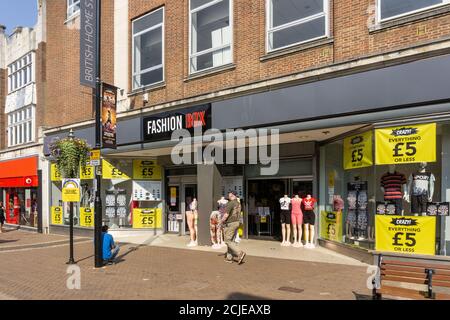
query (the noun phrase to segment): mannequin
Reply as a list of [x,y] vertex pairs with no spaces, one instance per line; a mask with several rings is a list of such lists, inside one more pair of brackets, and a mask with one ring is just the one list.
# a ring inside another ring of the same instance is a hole
[[293,246],[296,247],[303,247],[302,240],[302,230],[303,218],[303,214],[301,210],[302,199],[300,198],[298,194],[297,193],[291,201],[292,208],[291,217],[293,232],[294,243]]
[[417,172],[413,173],[409,176],[408,181],[407,188],[404,194],[404,199],[409,203],[411,203],[411,213],[417,215],[421,214],[426,216],[426,208],[427,202],[432,202],[434,191],[435,176],[431,172],[427,171],[427,162],[421,162]]
[[340,214],[341,214],[343,209],[344,209],[344,201],[340,195],[333,195],[333,207],[334,211]]
[[190,233],[191,242],[186,246],[192,247],[197,246],[196,219],[197,221],[196,216],[198,219],[197,208],[197,201],[194,197],[191,201],[191,198],[187,196],[186,201],[187,208],[186,213],[186,218]]
[[381,178],[381,189],[384,195],[384,200],[386,201],[393,202],[395,206],[395,215],[403,215],[403,209],[402,196],[406,191],[406,179],[405,175],[396,171],[396,165],[389,165],[388,172],[384,174]]
[[348,212],[346,222],[346,234],[347,238],[351,239],[355,239],[356,220],[356,216],[357,192],[355,191],[350,191],[349,190],[347,199],[348,203]]
[[303,201],[304,211],[303,211],[305,231],[304,230],[306,242],[305,247],[306,248],[311,248],[309,249],[315,248],[314,241],[315,231],[314,227],[315,223],[315,217],[314,208],[316,201],[315,197],[314,199],[310,194],[307,194],[306,198],[303,199]]
[[284,197],[280,198],[281,213],[280,215],[281,219],[282,231],[282,241],[281,245],[284,246],[289,246],[291,245],[290,238],[290,232],[291,216],[290,207],[291,199],[287,196],[289,195],[284,195]]

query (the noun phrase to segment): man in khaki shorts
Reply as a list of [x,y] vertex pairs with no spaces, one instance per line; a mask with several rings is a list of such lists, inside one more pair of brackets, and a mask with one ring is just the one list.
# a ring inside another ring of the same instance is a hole
[[228,197],[229,197],[229,201],[226,208],[226,211],[220,223],[223,227],[224,233],[224,241],[227,246],[227,250],[225,262],[232,263],[234,257],[237,257],[238,264],[242,264],[243,261],[246,255],[246,253],[238,249],[237,245],[234,241],[235,238],[240,225],[240,218],[241,206],[238,200],[235,192],[229,192]]

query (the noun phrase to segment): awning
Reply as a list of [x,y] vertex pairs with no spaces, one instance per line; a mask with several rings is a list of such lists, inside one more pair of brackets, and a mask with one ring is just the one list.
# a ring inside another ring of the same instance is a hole
[[39,183],[37,174],[38,166],[38,156],[23,158],[19,159],[0,162],[0,188],[9,187],[37,187]]

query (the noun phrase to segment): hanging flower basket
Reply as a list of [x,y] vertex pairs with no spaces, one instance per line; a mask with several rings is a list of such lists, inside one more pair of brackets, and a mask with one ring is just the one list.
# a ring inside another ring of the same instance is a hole
[[52,157],[56,159],[56,165],[61,174],[65,178],[78,178],[79,176],[80,166],[83,170],[86,166],[86,164],[89,159],[91,147],[87,143],[85,140],[77,138],[71,137],[66,138],[57,140],[50,145],[50,152]]

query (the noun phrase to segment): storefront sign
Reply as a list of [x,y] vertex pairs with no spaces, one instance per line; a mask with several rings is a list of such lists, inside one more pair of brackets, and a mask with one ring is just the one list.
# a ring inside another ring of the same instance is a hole
[[376,250],[408,254],[414,254],[435,255],[436,227],[436,217],[408,216],[396,216],[376,215]]
[[188,108],[171,112],[161,113],[161,114],[143,118],[143,128],[144,132],[143,136],[145,141],[170,140],[173,132],[182,129],[188,130],[192,133],[195,127],[200,127],[203,132],[211,128],[211,105],[209,104]]
[[52,163],[51,166],[51,181],[57,182],[62,180],[62,176],[55,163]]
[[337,212],[333,212],[321,211],[321,228],[320,230],[321,238],[333,241],[342,242],[342,214]]
[[109,162],[107,160],[103,159],[102,164],[102,175],[104,179],[122,179],[127,180],[131,178]]
[[376,130],[376,165],[400,164],[426,162],[436,162],[436,123],[426,124],[401,126],[379,129]]
[[102,84],[102,111],[101,115],[102,129],[102,140],[103,148],[107,148],[116,149],[117,137],[117,121],[116,117],[117,105],[117,88],[113,86],[106,84]]
[[63,223],[63,208],[59,206],[52,206],[51,209],[51,224],[56,225],[62,225]]
[[80,167],[80,179],[83,180],[93,180],[95,177],[95,172],[94,167],[89,165],[90,166],[85,166],[85,168]]
[[81,207],[80,210],[80,226],[85,227],[94,227],[94,209],[90,208],[85,208]]
[[96,20],[97,18],[97,0],[84,0],[80,2],[80,75],[80,81],[81,85],[95,89],[96,85],[97,70],[96,67],[96,55],[97,57],[96,44],[97,36],[96,32],[97,24]]
[[344,160],[344,170],[353,169],[367,167],[373,165],[373,156],[372,143],[373,135],[371,130],[362,134],[357,135],[349,137],[344,140]]
[[160,180],[162,179],[161,174],[161,168],[157,163],[155,160],[133,160],[133,177],[134,179],[143,180]]
[[62,192],[62,201],[65,202],[80,202],[80,180],[78,179],[63,179]]
[[162,229],[162,210],[158,208],[148,209],[143,209],[133,209],[133,228],[138,229]]

